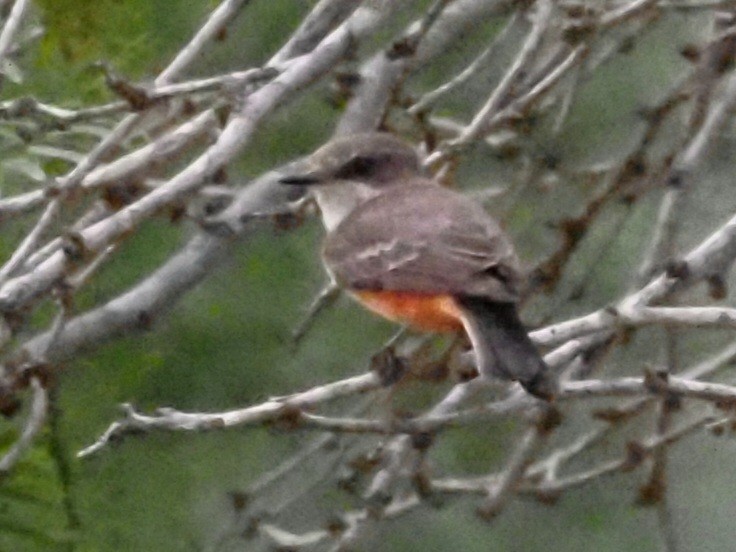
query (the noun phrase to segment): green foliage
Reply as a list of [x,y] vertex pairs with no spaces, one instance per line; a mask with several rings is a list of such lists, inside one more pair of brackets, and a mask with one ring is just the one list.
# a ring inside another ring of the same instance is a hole
[[45,31],[38,48],[30,57],[31,70],[25,70],[25,81],[20,87],[7,87],[12,96],[21,92],[38,94],[42,99],[62,103],[70,107],[109,100],[110,96],[99,71],[92,67],[97,62],[108,62],[112,69],[130,79],[149,79],[157,67],[161,68],[189,37],[207,13],[212,3],[205,0],[188,0],[184,2],[172,2],[165,0],[102,0],[91,2],[76,0],[41,0],[36,3],[40,11],[40,21]]
[[[52,551],[71,550],[76,539],[74,511],[69,510],[69,504],[66,499],[66,491],[59,461],[64,461],[53,454],[52,437],[47,434],[35,442],[34,446],[13,469],[12,476],[4,480],[0,486],[0,550],[25,551],[47,550]],[[0,454],[5,454],[17,437],[16,430],[6,422],[2,424],[0,437],[4,445],[0,448]]]

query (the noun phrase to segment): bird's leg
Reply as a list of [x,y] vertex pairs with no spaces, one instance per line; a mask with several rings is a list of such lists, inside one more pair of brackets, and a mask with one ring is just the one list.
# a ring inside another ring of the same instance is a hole
[[306,314],[292,332],[292,346],[297,347],[306,334],[312,327],[316,319],[324,310],[332,305],[339,296],[341,291],[340,288],[334,281],[330,280],[319,292],[315,297],[309,306]]

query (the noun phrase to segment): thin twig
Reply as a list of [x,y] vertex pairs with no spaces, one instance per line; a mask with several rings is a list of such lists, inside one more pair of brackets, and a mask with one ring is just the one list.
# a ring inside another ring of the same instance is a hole
[[77,457],[84,457],[99,451],[107,445],[110,441],[128,433],[154,429],[183,430],[206,430],[260,422],[282,418],[287,421],[291,413],[297,413],[300,408],[345,396],[363,393],[381,387],[380,377],[374,373],[368,373],[363,375],[314,388],[304,392],[268,401],[257,406],[216,414],[185,413],[169,409],[161,409],[157,415],[147,416],[137,413],[130,404],[123,405],[126,416],[122,421],[113,423],[103,435],[93,444],[78,452]]
[[155,81],[155,85],[159,86],[170,83],[184,71],[197,57],[207,42],[211,40],[226,27],[251,0],[224,0],[212,12],[203,26],[196,32],[194,36],[185,47],[181,49],[170,63],[158,76]]
[[55,220],[61,209],[61,203],[57,198],[49,203],[36,224],[31,231],[14,251],[9,260],[0,269],[0,287],[24,264],[27,259],[37,248],[46,233]]
[[295,344],[299,344],[303,338],[311,328],[319,315],[333,304],[340,295],[341,289],[335,282],[331,281],[322,288],[309,306],[307,312],[303,318],[292,332],[292,339]]
[[539,451],[544,441],[545,434],[537,427],[532,427],[527,430],[518,442],[504,468],[499,475],[495,476],[492,484],[488,486],[487,495],[479,507],[478,512],[483,519],[490,520],[498,515],[511,495],[523,478],[527,468]]
[[48,409],[48,399],[47,392],[37,377],[31,378],[32,399],[30,413],[19,438],[2,458],[0,458],[0,475],[7,475],[22,457],[32,444],[42,428],[45,421]]
[[553,5],[550,0],[541,0],[538,5],[533,26],[513,63],[489,97],[460,136],[450,144],[454,146],[471,142],[480,136],[484,131],[489,121],[499,110],[509,91],[540,46],[544,35],[550,23]]
[[[309,55],[295,61],[276,79],[252,94],[243,110],[230,119],[215,143],[166,184],[155,189],[134,203],[124,208],[102,221],[80,232],[77,237],[84,250],[91,252],[100,251],[135,228],[162,208],[194,192],[211,176],[227,163],[249,142],[261,119],[294,97],[300,89],[329,71],[337,60],[341,58],[356,38],[370,32],[391,13],[391,9],[385,8],[381,10],[359,10],[345,24],[334,31]],[[7,282],[0,290],[0,307],[4,310],[16,308],[45,291],[63,272],[66,261],[64,252],[56,252],[40,264],[32,274],[20,276]],[[63,188],[79,184],[107,150],[117,142],[117,138],[99,144],[59,186]],[[137,122],[131,118],[129,124],[121,124],[112,134],[126,134]]]
[[566,321],[531,333],[531,337],[538,343],[546,345],[556,345],[574,337],[614,329],[619,313],[624,313],[624,317],[635,312],[640,308],[665,297],[676,289],[687,287],[714,273],[719,273],[729,267],[736,258],[736,216],[734,216],[684,257],[680,268],[687,277],[683,278],[678,274],[664,273],[656,277],[641,289],[619,301],[615,307],[606,307],[584,316]]
[[488,46],[463,70],[450,80],[431,91],[426,93],[409,108],[409,113],[415,115],[424,111],[433,105],[443,97],[464,84],[474,76],[486,65],[498,48],[500,43],[504,40],[512,28],[518,23],[519,16],[517,11],[511,17],[503,29],[496,35]]
[[8,54],[12,46],[13,41],[18,30],[24,13],[29,3],[29,0],[15,0],[13,6],[0,34],[0,62],[4,61]]
[[549,482],[545,482],[538,487],[534,486],[523,488],[524,492],[538,493],[540,491],[547,493],[556,493],[578,487],[604,476],[631,469],[639,465],[646,456],[663,447],[667,447],[702,428],[713,420],[713,415],[703,415],[693,419],[685,424],[666,433],[636,444],[627,455],[620,458],[604,462],[593,468]]

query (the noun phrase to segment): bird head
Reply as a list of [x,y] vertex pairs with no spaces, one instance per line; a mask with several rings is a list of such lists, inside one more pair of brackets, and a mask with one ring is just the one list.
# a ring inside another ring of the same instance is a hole
[[330,141],[304,160],[291,168],[279,181],[284,184],[299,185],[323,185],[347,182],[359,183],[373,187],[380,187],[396,183],[406,176],[417,176],[420,172],[420,162],[416,151],[406,142],[388,133],[378,132],[371,132],[338,137]]

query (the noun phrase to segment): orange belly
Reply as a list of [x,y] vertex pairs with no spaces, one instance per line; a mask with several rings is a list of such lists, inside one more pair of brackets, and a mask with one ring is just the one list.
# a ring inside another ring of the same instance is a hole
[[358,291],[353,294],[362,304],[372,311],[384,317],[413,327],[422,331],[439,332],[455,332],[462,329],[462,313],[455,300],[451,295],[444,294],[434,295],[410,292],[384,291]]

